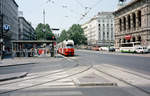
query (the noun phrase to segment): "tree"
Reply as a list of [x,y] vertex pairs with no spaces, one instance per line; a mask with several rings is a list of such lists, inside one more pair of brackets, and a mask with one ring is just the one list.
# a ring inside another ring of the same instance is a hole
[[46,25],[41,23],[39,24],[38,24],[35,31],[36,33],[37,40],[43,40],[47,39],[48,40],[52,40],[52,38],[54,35],[51,30],[49,25],[47,23]]
[[68,31],[64,30],[62,32],[58,40],[58,42],[62,42],[63,40],[70,39],[74,41],[75,45],[87,44],[87,39],[84,35],[84,31],[83,30],[79,24],[73,24],[69,29]]
[[87,40],[87,39],[84,34],[84,32],[80,25],[78,24],[73,24],[68,31],[69,35],[69,39],[72,39],[74,41],[75,45],[77,45],[86,44]]
[[68,39],[68,34],[66,30],[63,30],[60,35],[57,41],[60,42],[64,41],[64,40]]

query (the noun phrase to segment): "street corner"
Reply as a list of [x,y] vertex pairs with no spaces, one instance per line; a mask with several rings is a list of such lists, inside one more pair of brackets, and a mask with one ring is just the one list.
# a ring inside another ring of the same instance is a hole
[[111,81],[106,79],[102,76],[100,76],[95,73],[91,73],[86,75],[73,79],[73,80],[76,86],[82,87],[81,86],[83,87],[86,86],[88,87],[91,86],[117,86],[117,83]]
[[21,73],[16,73],[6,74],[0,75],[0,82],[11,80],[21,78],[26,77],[28,73],[26,72],[19,72]]

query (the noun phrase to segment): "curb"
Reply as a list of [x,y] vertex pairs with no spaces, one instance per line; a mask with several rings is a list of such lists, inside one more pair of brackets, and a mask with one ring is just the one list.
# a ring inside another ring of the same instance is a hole
[[[0,82],[10,80],[21,78],[25,77],[25,75],[26,77],[28,73],[26,72],[22,73],[18,73],[14,75],[15,74],[9,74],[8,78],[6,74],[6,77],[4,77],[0,78]],[[15,76],[12,76],[13,75]]]
[[82,87],[87,86],[118,86],[117,83],[111,82],[83,82],[85,83],[80,82],[77,78],[75,79],[73,79],[74,84],[78,86],[84,86]]
[[109,82],[111,83],[85,83],[81,84],[83,83],[77,85],[82,86],[117,86],[117,83],[113,83]]
[[0,65],[0,67],[5,67],[14,66],[18,66],[30,64],[37,64],[35,63],[23,63],[21,64],[12,64],[4,65]]

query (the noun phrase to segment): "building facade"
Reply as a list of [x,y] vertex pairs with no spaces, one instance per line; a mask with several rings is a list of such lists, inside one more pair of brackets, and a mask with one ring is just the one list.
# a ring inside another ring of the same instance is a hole
[[19,33],[19,40],[35,40],[36,39],[35,36],[35,31],[31,24],[23,17],[19,17],[18,19],[19,25],[19,31],[18,29]]
[[99,13],[93,18],[89,21],[82,25],[83,30],[84,28],[84,33],[88,40],[88,45],[104,46],[113,46],[114,44],[114,17],[112,13],[113,12],[101,12]]
[[135,42],[136,43],[141,45],[146,46],[150,45],[150,0],[133,0],[127,4],[126,5],[121,7],[114,12],[115,18],[115,46],[119,48],[120,47],[125,43]]
[[[13,40],[18,40],[18,6],[14,0],[0,0],[0,9],[1,19],[0,17],[1,28],[1,30],[3,25],[2,24],[3,21],[3,24],[7,24],[10,25],[10,30],[7,32],[3,31],[3,36],[4,46],[7,47],[11,47],[11,45],[10,41]],[[1,35],[2,33],[2,29],[0,33]],[[2,16],[3,14],[3,18],[2,20]]]

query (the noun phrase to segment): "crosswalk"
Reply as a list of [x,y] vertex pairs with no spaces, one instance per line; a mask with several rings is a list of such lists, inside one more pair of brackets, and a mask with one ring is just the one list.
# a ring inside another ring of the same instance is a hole
[[[65,78],[72,74],[75,74],[70,72],[72,71],[65,71],[59,70],[55,72],[54,73],[56,74],[52,74],[54,72],[49,72],[50,73],[52,73],[49,75],[45,75],[46,74],[48,73],[48,72],[42,73],[37,73],[32,74],[31,76],[29,73],[29,77],[22,78],[17,80],[13,80],[9,82],[11,83],[1,84],[0,87],[0,96],[83,96],[81,92],[78,90],[77,89],[72,79],[70,78]],[[40,74],[37,76],[41,76],[41,77],[36,78],[36,76],[33,74]],[[73,68],[74,72],[78,69],[80,68]],[[43,76],[42,78],[42,74],[43,75],[44,75],[46,76]]]

